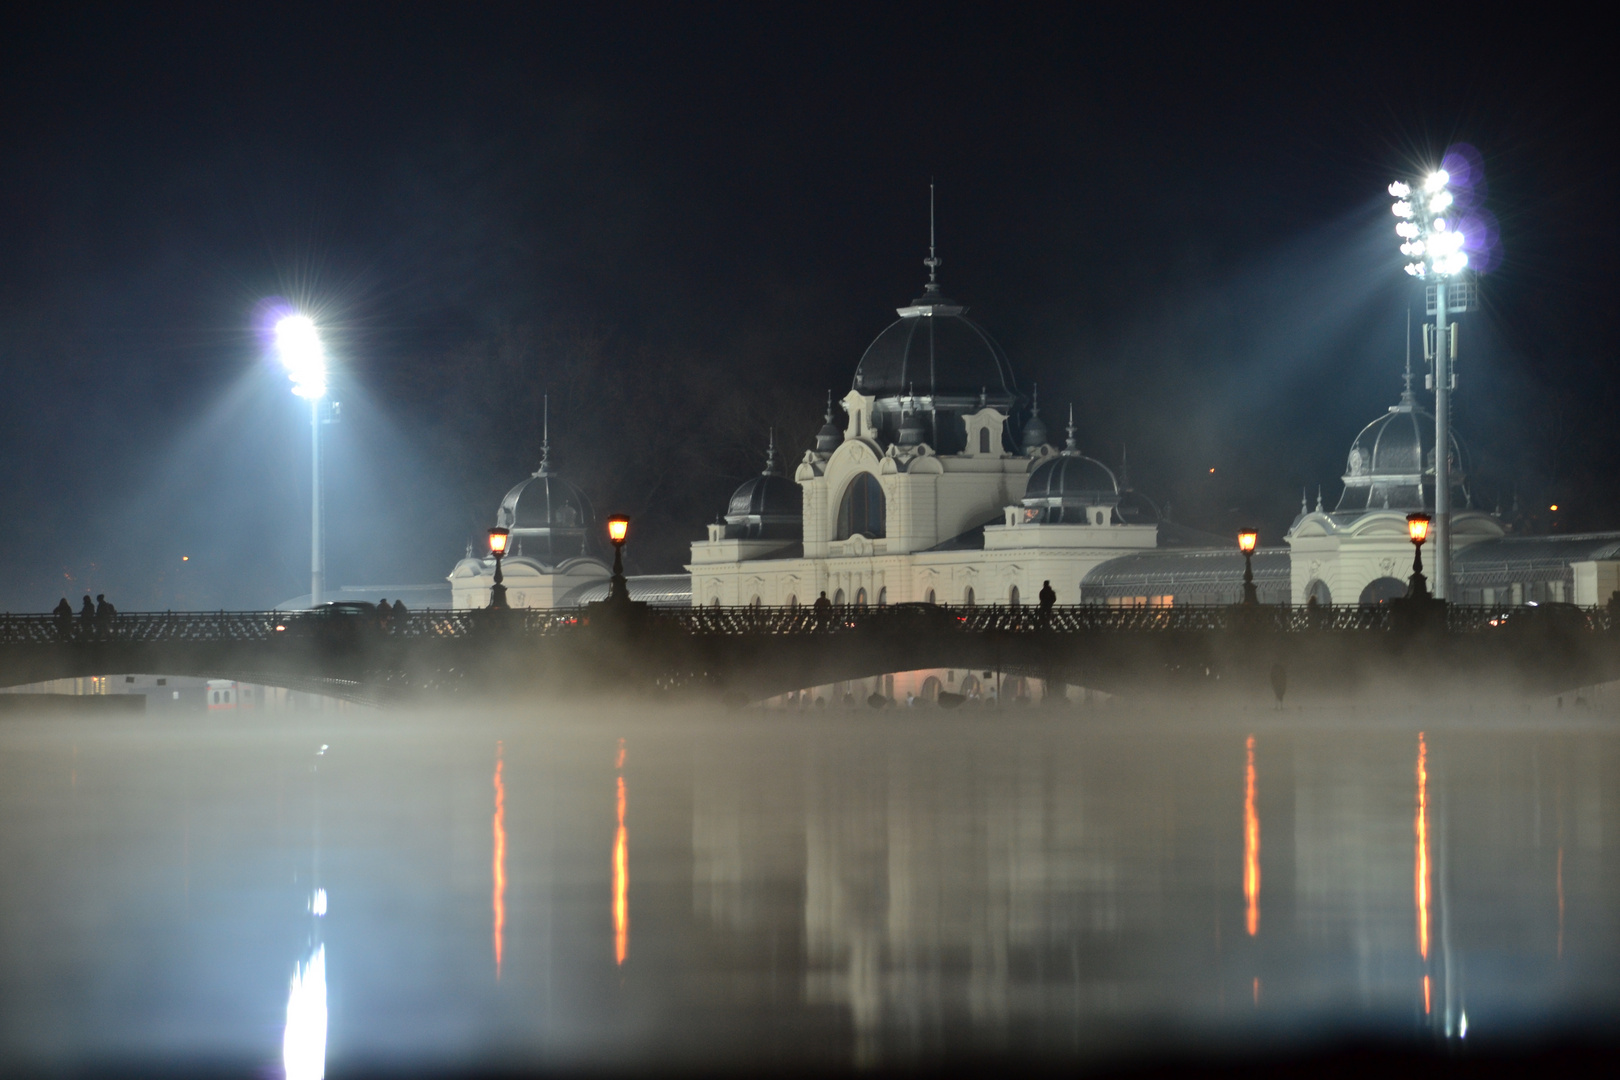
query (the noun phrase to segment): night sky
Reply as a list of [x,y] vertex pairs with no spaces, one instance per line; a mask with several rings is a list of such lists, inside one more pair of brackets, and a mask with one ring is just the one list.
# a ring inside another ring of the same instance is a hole
[[327,430],[330,585],[440,581],[540,456],[542,394],[552,395],[552,461],[604,510],[634,515],[631,572],[674,571],[738,482],[759,469],[771,427],[791,461],[809,447],[827,390],[844,393],[863,350],[925,282],[929,180],[936,182],[943,287],[998,339],[1054,429],[1072,401],[1084,451],[1114,465],[1128,447],[1132,481],[1184,523],[1224,534],[1252,522],[1278,544],[1307,484],[1333,504],[1351,439],[1399,397],[1406,313],[1422,296],[1402,270],[1385,185],[1431,168],[1454,142],[1479,149],[1501,238],[1479,313],[1465,317],[1457,410],[1476,504],[1520,503],[1520,530],[1620,529],[1614,262],[1617,182],[1611,38],[1522,9],[1353,6],[1300,18],[1238,7],[881,6],[337,5],[65,8],[9,25],[0,45],[0,372],[0,609],[42,611],[89,588],[128,610],[261,607],[308,591],[308,417],[267,355],[261,325],[274,297],[305,305],[329,336],[342,421]]

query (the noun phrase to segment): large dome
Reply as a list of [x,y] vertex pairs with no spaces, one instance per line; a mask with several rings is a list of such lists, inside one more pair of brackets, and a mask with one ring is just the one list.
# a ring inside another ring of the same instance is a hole
[[1102,524],[1111,523],[1113,508],[1121,501],[1115,474],[1100,462],[1073,451],[1066,451],[1043,462],[1031,473],[1022,502],[1026,522],[1045,524],[1096,524],[1096,510],[1108,509]]
[[923,413],[924,441],[941,453],[957,453],[965,447],[965,429],[962,418],[988,405],[1012,415],[1020,402],[1011,366],[1001,348],[981,327],[964,316],[965,309],[940,294],[938,285],[930,281],[923,296],[896,310],[900,318],[881,332],[864,353],[854,374],[853,389],[876,399],[874,412],[875,436],[885,444],[900,441],[900,423],[906,410]]
[[982,389],[994,404],[1010,404],[1017,391],[1010,365],[1001,349],[982,328],[959,313],[963,309],[919,302],[919,307],[931,307],[934,313],[905,315],[885,329],[866,350],[855,372],[854,387],[860,393],[877,397],[900,397],[914,393],[920,397],[946,397],[977,401]]
[[587,554],[594,527],[594,517],[589,502],[577,487],[549,471],[543,462],[540,470],[508,491],[502,501],[497,516],[497,525],[511,530],[513,554],[527,556],[552,567],[566,559]]
[[[1335,512],[1359,512],[1382,509],[1412,511],[1433,508],[1435,419],[1417,404],[1408,386],[1397,405],[1362,429],[1351,446],[1343,478],[1344,490]],[[1454,433],[1451,440],[1452,484],[1462,486],[1466,463]]]

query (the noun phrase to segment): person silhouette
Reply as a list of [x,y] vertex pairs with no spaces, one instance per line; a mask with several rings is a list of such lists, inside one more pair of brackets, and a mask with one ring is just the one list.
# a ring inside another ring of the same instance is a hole
[[64,639],[70,637],[73,629],[73,609],[67,598],[63,597],[53,611],[56,625],[59,635]]
[[379,628],[386,631],[388,629],[390,618],[392,614],[392,609],[388,600],[385,597],[380,599],[376,607],[376,618]]
[[88,593],[84,596],[79,615],[81,633],[87,636],[94,630],[96,615],[96,607]]
[[401,599],[396,599],[393,603],[391,612],[396,628],[404,622],[408,612]]
[[821,591],[819,597],[814,603],[813,608],[817,629],[826,629],[830,621],[832,610],[832,605],[825,591]]
[[110,634],[113,621],[116,615],[116,609],[111,603],[107,601],[104,594],[97,594],[95,613],[95,619],[99,633],[104,636]]
[[1057,596],[1049,580],[1045,580],[1038,596],[1041,609],[1043,613],[1049,613],[1055,604]]

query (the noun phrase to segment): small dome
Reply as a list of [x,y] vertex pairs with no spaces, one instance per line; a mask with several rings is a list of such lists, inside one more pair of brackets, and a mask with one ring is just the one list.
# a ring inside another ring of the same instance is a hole
[[816,436],[815,445],[816,452],[822,454],[829,454],[836,450],[842,441],[842,432],[834,422],[834,416],[830,392],[829,392],[824,424]]
[[1024,424],[1021,437],[1021,446],[1027,452],[1037,450],[1049,442],[1049,434],[1046,424],[1038,417],[1038,405],[1032,407],[1032,412],[1028,421]]
[[[1343,478],[1344,490],[1335,512],[1357,512],[1382,509],[1409,511],[1433,507],[1435,421],[1432,415],[1417,405],[1409,386],[1401,396],[1400,403],[1362,429],[1351,446]],[[1452,482],[1459,487],[1464,481],[1464,461],[1459,442],[1452,435]]]
[[1113,509],[1121,500],[1114,473],[1100,462],[1072,450],[1042,462],[1031,474],[1022,503],[1026,522],[1049,524],[1094,524],[1094,517],[1087,511],[1097,508]]
[[926,435],[926,427],[919,412],[915,411],[907,411],[903,416],[899,430],[899,443],[904,446],[916,446],[924,442]]
[[511,530],[513,555],[527,555],[550,567],[566,559],[586,555],[594,524],[594,517],[589,502],[577,487],[549,471],[543,462],[540,471],[516,485],[505,494],[497,514],[497,525]]
[[730,500],[725,518],[725,539],[769,539],[802,540],[802,495],[796,483],[777,474],[775,467],[774,437],[763,473],[746,481],[736,489]]

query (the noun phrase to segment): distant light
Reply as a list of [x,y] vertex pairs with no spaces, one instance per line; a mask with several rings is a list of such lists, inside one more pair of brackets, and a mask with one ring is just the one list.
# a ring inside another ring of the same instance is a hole
[[189,556],[184,556],[183,554],[182,559],[182,561],[189,561]]
[[289,315],[276,322],[275,335],[277,352],[292,381],[294,394],[313,401],[325,396],[327,376],[324,348],[313,320],[304,315]]
[[1559,510],[1558,504],[1553,504],[1549,507],[1550,511],[1555,512]]
[[1217,470],[1213,467],[1208,470],[1210,474],[1214,474]]
[[1406,183],[1399,181],[1390,183],[1388,190],[1390,195],[1399,198],[1404,198],[1410,194],[1411,190],[1410,186]]
[[1450,175],[1445,169],[1439,169],[1425,180],[1424,188],[1425,192],[1432,193],[1444,188],[1450,181]]

